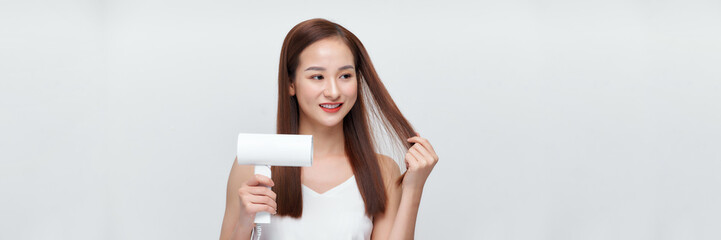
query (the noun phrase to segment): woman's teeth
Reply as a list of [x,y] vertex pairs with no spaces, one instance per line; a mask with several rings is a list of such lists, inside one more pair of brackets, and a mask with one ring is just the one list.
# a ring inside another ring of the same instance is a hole
[[327,104],[321,104],[320,106],[324,108],[332,109],[335,108],[339,107],[342,104],[335,104],[331,105]]

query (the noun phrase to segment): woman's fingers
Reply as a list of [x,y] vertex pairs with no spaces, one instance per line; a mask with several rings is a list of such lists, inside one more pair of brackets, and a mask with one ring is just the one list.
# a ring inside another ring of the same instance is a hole
[[405,157],[405,161],[407,166],[407,170],[414,169],[416,169],[418,164],[417,161],[413,155],[409,152],[407,152]]
[[406,162],[412,166],[407,169],[414,171],[406,171],[403,182],[403,188],[416,189],[422,189],[428,176],[438,159],[434,149],[427,139],[420,137],[420,134],[416,133],[416,136],[407,139],[407,141],[413,145],[408,150],[406,154]]
[[[275,213],[277,208],[277,204],[275,200],[275,194],[269,189],[265,187],[247,187],[239,189],[239,195],[242,203],[249,214],[257,213],[259,211],[266,211],[271,213]],[[261,193],[259,194],[253,194],[255,193]]]
[[409,149],[409,153],[416,159],[417,163],[417,167],[421,168],[428,164],[426,163],[422,155],[418,150],[417,148],[413,147]]
[[434,159],[432,154],[426,149],[421,145],[419,143],[418,145],[414,145],[412,148],[419,152],[419,153],[422,157],[423,161],[427,164],[433,164]]
[[425,138],[419,137],[420,136],[415,136],[408,139],[409,142],[413,142],[418,143],[422,145],[431,152],[435,153],[435,152],[432,146],[429,141]]
[[416,143],[421,145],[430,153],[434,160],[437,160],[438,158],[436,153],[429,141],[427,139],[419,137],[415,136],[417,137],[412,137],[407,140],[410,142]]
[[238,195],[245,210],[244,211],[248,214],[254,214],[258,212],[269,212],[273,214],[277,214],[277,205],[276,200],[277,196],[269,187],[275,186],[271,178],[258,174],[253,175],[243,186],[238,189]]
[[278,213],[277,212],[276,208],[271,207],[271,206],[263,204],[258,204],[248,203],[250,204],[246,204],[245,208],[246,208],[249,214],[256,214],[259,212],[268,212],[274,214]]
[[260,185],[269,186],[271,187],[274,186],[274,183],[271,178],[268,177],[260,174],[256,174],[245,183],[249,186],[256,186]]
[[272,190],[268,188],[263,186],[259,186],[259,187],[247,187],[248,193],[255,195],[262,195],[267,196],[274,200],[278,199],[277,198],[277,195]]
[[273,211],[269,211],[271,212],[275,211],[276,208],[277,210],[277,204],[274,200],[267,196],[259,195],[252,195],[248,196],[248,201],[251,203],[256,204],[267,205],[273,208],[274,209]]

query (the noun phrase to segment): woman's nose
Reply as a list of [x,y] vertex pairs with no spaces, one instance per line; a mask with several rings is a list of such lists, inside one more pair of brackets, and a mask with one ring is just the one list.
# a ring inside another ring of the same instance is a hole
[[326,84],[326,86],[324,90],[324,94],[327,99],[333,100],[338,99],[340,96],[340,90],[337,83],[336,79],[327,79],[329,80]]

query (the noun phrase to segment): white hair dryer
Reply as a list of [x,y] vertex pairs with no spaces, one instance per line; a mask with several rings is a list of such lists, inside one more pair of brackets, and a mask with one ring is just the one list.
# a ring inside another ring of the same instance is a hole
[[[280,134],[263,134],[241,133],[238,135],[237,156],[237,162],[241,165],[255,165],[255,174],[260,174],[271,178],[271,166],[294,166],[299,167],[312,165],[313,147],[312,135]],[[255,217],[254,223],[270,223],[270,212],[258,212]]]

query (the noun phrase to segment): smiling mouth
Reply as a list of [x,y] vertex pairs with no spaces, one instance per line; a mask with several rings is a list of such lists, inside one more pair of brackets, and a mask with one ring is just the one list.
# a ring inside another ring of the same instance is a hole
[[343,103],[326,103],[318,105],[325,111],[328,112],[337,112],[340,108]]
[[339,107],[339,106],[343,104],[321,104],[320,106],[324,108],[331,109]]

